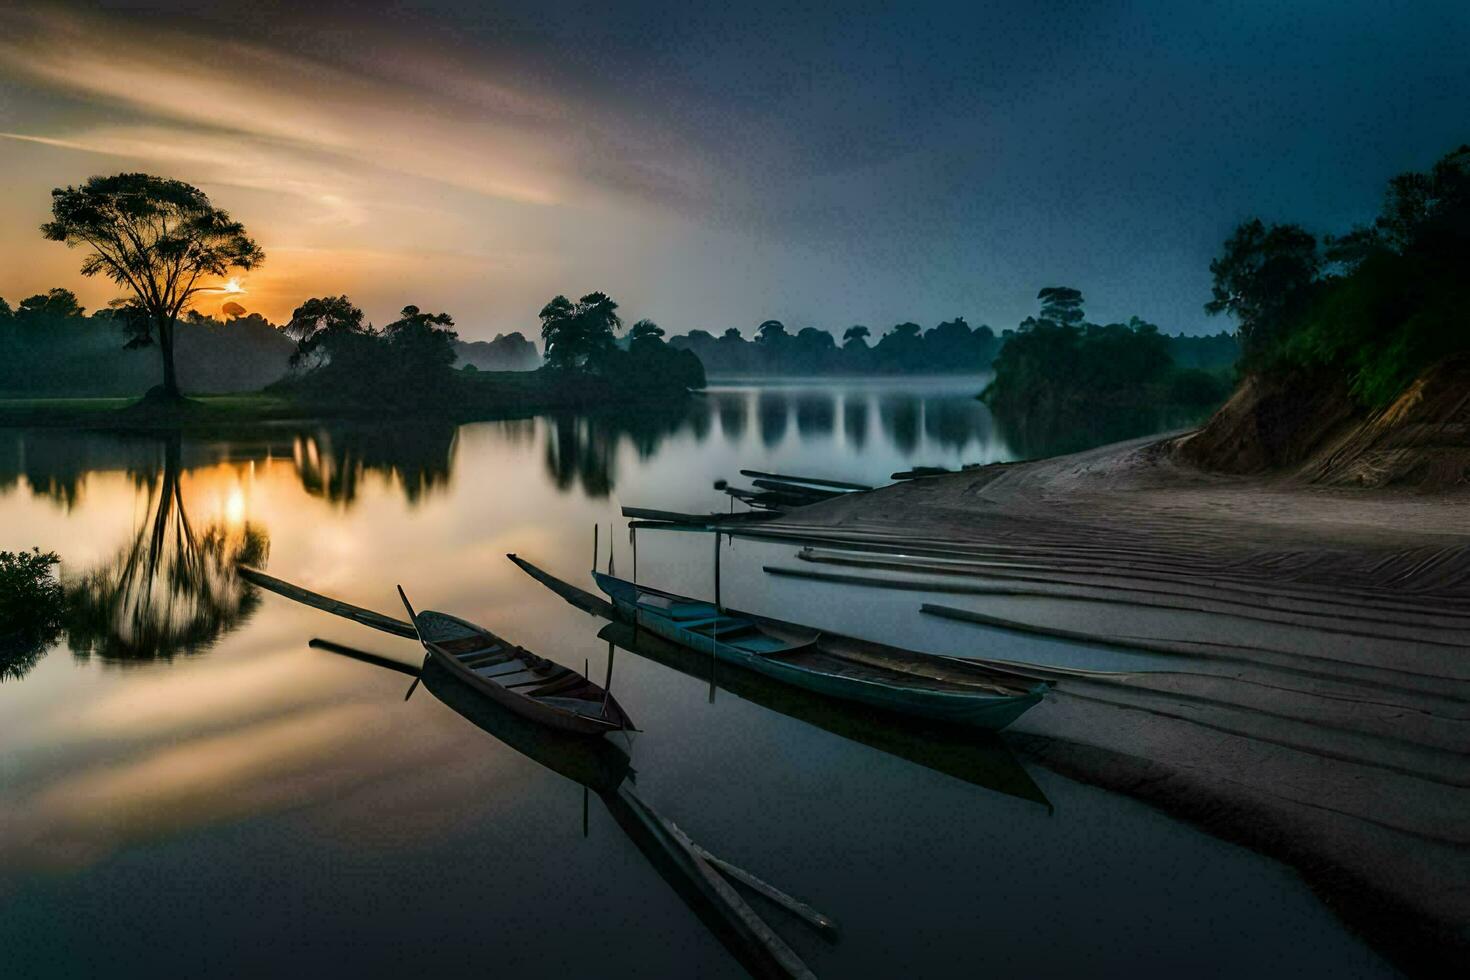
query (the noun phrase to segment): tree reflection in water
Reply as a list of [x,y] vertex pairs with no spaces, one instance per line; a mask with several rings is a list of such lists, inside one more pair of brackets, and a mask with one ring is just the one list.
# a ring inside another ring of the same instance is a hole
[[300,482],[307,493],[349,508],[356,500],[365,474],[374,473],[399,486],[411,506],[449,486],[457,444],[457,425],[446,422],[381,426],[348,426],[322,429],[296,436],[292,450]]
[[790,402],[789,396],[784,392],[769,390],[763,390],[758,393],[756,408],[762,444],[769,448],[781,442],[788,430]]
[[248,523],[237,526],[215,523],[197,530],[188,519],[181,491],[180,438],[176,433],[165,444],[163,467],[139,478],[149,497],[146,516],[132,539],[113,559],[66,583],[67,603],[66,629],[73,654],[82,661],[94,656],[107,661],[134,662],[172,659],[175,654],[200,652],[226,632],[244,623],[259,604],[259,594],[239,578],[235,563],[264,564],[270,546],[264,530]]
[[799,395],[795,400],[796,427],[798,432],[803,438],[830,437],[835,429],[836,407],[836,393],[829,391],[815,391]]
[[558,490],[563,492],[579,487],[589,498],[600,499],[608,497],[616,484],[618,448],[625,439],[642,460],[653,456],[663,441],[687,426],[699,441],[707,438],[711,430],[708,405],[700,401],[668,407],[649,407],[639,410],[602,413],[590,415],[558,415],[547,418],[547,437],[544,458],[547,472]]
[[722,393],[710,396],[720,420],[721,432],[727,442],[736,443],[742,440],[747,429],[748,397],[743,391],[734,393]]
[[879,402],[879,417],[884,430],[894,445],[905,455],[911,455],[918,446],[921,432],[921,401],[911,393],[885,395]]

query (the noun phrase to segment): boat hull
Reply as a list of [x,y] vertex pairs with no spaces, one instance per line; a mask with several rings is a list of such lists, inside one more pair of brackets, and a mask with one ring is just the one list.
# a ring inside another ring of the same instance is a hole
[[425,648],[435,662],[467,686],[521,716],[550,728],[581,735],[598,735],[611,731],[619,730],[622,726],[597,719],[589,718],[558,710],[481,678],[458,662],[456,658],[426,643]]
[[861,680],[804,668],[773,657],[753,653],[680,627],[677,622],[640,607],[605,588],[613,598],[619,615],[630,623],[673,642],[775,679],[822,695],[951,724],[965,725],[992,731],[1003,729],[1044,698],[1044,686],[1015,696],[995,696],[963,692],[934,691]]

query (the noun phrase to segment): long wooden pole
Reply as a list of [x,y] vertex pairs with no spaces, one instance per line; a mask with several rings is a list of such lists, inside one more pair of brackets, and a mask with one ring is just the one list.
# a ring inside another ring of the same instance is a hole
[[591,568],[596,571],[599,553],[599,543],[598,539],[599,531],[599,526],[596,522],[594,525],[594,550]]

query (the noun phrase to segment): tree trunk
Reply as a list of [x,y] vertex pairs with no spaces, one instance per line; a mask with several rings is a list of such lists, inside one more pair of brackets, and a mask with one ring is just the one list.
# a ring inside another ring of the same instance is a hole
[[182,397],[177,380],[174,355],[174,330],[176,323],[172,318],[158,317],[159,344],[163,363],[163,388],[165,396],[178,401]]

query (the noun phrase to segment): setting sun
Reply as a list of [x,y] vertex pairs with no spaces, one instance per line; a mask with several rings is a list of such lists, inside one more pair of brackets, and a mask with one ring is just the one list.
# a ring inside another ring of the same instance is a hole
[[237,278],[231,277],[224,285],[220,287],[221,291],[227,294],[240,294],[246,291]]

